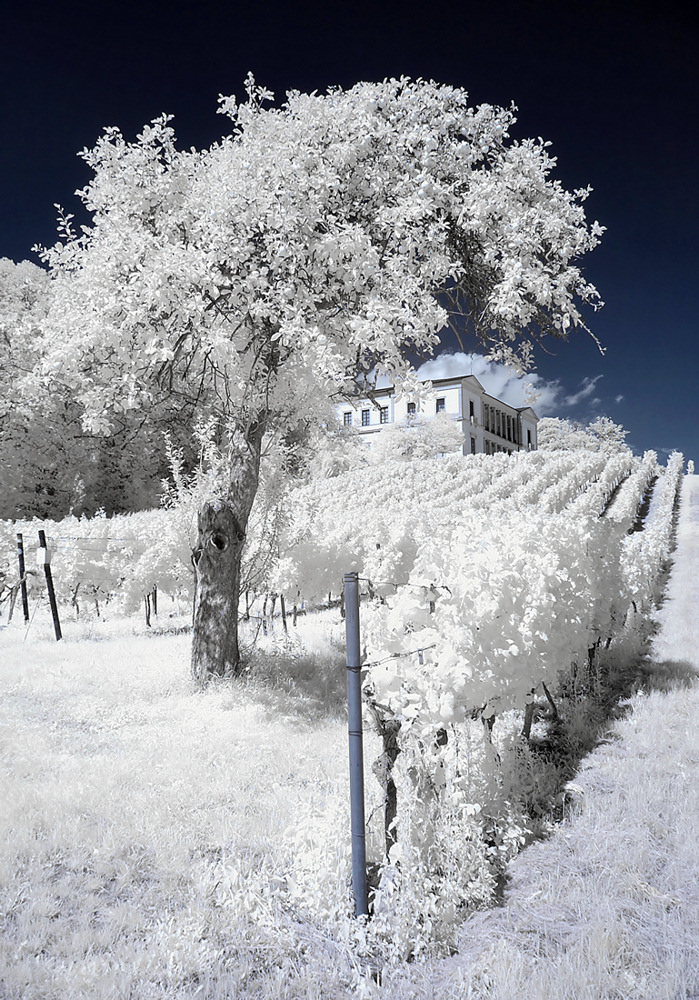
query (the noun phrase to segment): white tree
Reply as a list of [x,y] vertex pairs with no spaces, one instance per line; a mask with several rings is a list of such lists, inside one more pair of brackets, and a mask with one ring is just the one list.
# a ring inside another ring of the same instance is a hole
[[369,458],[369,450],[355,429],[341,425],[335,420],[319,428],[315,428],[308,445],[306,469],[310,479],[325,479],[334,478],[351,469],[365,465]]
[[0,518],[37,515],[50,516],[64,503],[67,510],[74,493],[75,472],[64,474],[67,463],[62,462],[67,444],[66,428],[70,420],[62,410],[61,401],[40,390],[31,400],[22,390],[22,382],[39,358],[39,331],[45,319],[48,306],[49,280],[46,271],[27,261],[16,263],[4,257],[0,262]]
[[[132,412],[116,416],[110,436],[86,432],[81,421],[83,410],[72,388],[55,377],[37,377],[36,366],[42,355],[42,330],[47,326],[51,295],[56,284],[50,282],[48,272],[31,263],[0,259],[0,518],[34,517],[60,518],[71,512],[93,514],[101,508],[111,514],[156,505],[161,491],[160,478],[168,473],[167,457],[157,428]],[[169,419],[171,436],[184,445],[175,420]]]
[[396,460],[411,461],[461,451],[464,443],[464,435],[457,422],[448,413],[440,413],[430,417],[412,417],[402,423],[393,424],[372,437],[370,460],[374,463],[381,464],[388,460]]
[[541,450],[549,451],[558,450],[580,450],[630,453],[625,441],[629,432],[620,425],[614,423],[610,418],[602,416],[586,425],[580,422],[551,417],[542,418],[538,425],[538,445]]
[[465,312],[494,355],[525,368],[531,361],[531,343],[546,334],[562,337],[582,322],[579,304],[599,305],[598,293],[584,279],[575,261],[598,243],[602,227],[587,224],[582,205],[587,191],[566,192],[550,175],[554,165],[542,140],[510,141],[513,112],[486,105],[473,109],[463,89],[404,79],[311,95],[292,92],[280,108],[263,109],[272,96],[248,78],[246,104],[222,97],[220,110],[231,118],[234,132],[207,150],[179,152],[167,116],[152,122],[133,143],[111,127],[84,157],[95,176],[81,194],[93,224],[76,235],[65,217],[61,242],[44,253],[55,283],[43,372],[69,386],[83,406],[86,427],[108,434],[119,414],[135,411],[148,423],[176,410],[185,425],[199,415],[210,422],[217,445],[228,461],[227,481],[199,514],[199,542],[194,553],[197,582],[192,666],[197,677],[240,670],[237,633],[240,554],[258,479],[263,437],[295,432],[299,424],[316,421],[322,400],[355,390],[357,373],[376,368],[396,382],[415,383],[405,352],[433,348],[453,309]]

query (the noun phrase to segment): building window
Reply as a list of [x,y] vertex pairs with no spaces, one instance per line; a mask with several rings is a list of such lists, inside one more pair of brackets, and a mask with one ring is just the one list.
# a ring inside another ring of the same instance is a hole
[[353,414],[350,412],[345,412],[343,418],[344,426],[351,426],[353,421]]
[[529,428],[527,431],[527,444],[528,450],[532,450],[532,444],[531,431]]
[[436,413],[444,412],[446,408],[445,401],[445,397],[440,397],[442,398],[437,398],[436,403]]
[[380,409],[380,424],[387,424],[389,421],[389,410],[388,406],[381,406]]
[[471,444],[471,454],[475,455],[476,453],[476,441],[475,437],[471,436],[470,440]]
[[470,421],[473,425],[475,419],[474,402],[471,400],[469,400],[469,413]]
[[362,426],[370,426],[370,409],[364,409],[361,414],[361,418]]
[[416,402],[407,402],[407,416],[416,416]]

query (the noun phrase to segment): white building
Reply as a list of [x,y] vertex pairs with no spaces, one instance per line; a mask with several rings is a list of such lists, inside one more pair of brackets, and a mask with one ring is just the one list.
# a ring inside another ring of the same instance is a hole
[[463,454],[508,452],[537,449],[537,429],[538,417],[531,407],[514,407],[488,394],[474,375],[432,380],[432,388],[420,404],[405,397],[396,402],[394,386],[374,390],[371,399],[359,398],[351,403],[337,404],[338,417],[345,426],[352,426],[362,435],[375,435],[388,425],[409,421],[411,417],[428,417],[444,411],[460,424],[464,437]]

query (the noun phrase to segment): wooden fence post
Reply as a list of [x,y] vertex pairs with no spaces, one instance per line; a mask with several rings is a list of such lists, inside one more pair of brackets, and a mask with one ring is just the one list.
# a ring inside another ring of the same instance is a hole
[[26,574],[24,554],[23,539],[22,533],[17,533],[17,547],[18,553],[19,575],[21,587],[23,610],[25,623],[28,623],[30,619],[28,604],[28,595],[26,583]]
[[62,640],[62,636],[50,564],[50,559],[44,530],[38,530],[40,547],[37,558],[42,559],[42,550],[43,552],[43,563],[54,627],[55,636],[57,641]]

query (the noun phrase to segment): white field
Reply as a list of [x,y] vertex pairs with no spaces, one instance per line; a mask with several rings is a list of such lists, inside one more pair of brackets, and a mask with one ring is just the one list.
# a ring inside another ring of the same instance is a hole
[[[628,712],[585,762],[570,790],[575,808],[548,840],[530,846],[513,862],[504,906],[469,916],[459,932],[458,953],[450,958],[386,969],[377,984],[356,959],[355,922],[340,917],[347,904],[348,843],[346,753],[341,651],[330,643],[342,630],[333,614],[301,626],[305,649],[278,647],[286,683],[218,684],[201,694],[189,681],[187,635],[145,635],[142,623],[64,623],[65,640],[55,644],[43,607],[26,633],[18,607],[12,625],[0,632],[0,922],[0,999],[5,1000],[216,998],[335,998],[356,997],[522,1000],[688,1000],[699,995],[699,686],[699,477],[686,477],[683,488],[678,550],[651,657],[644,666],[646,685],[628,702]],[[367,774],[368,812],[378,804],[378,785]],[[273,675],[274,659],[268,641],[265,662]],[[367,764],[378,753],[368,735]]]

